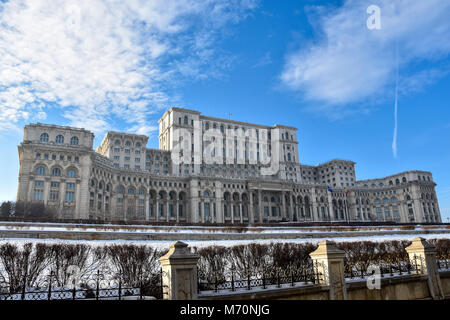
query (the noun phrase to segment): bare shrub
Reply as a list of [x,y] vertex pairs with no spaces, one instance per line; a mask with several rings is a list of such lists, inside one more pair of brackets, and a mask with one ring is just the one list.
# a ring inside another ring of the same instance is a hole
[[78,276],[81,277],[88,276],[94,272],[93,267],[96,266],[99,261],[96,257],[96,255],[92,253],[92,247],[84,244],[55,244],[50,246],[51,254],[51,268],[58,286],[67,286],[73,271],[68,267],[73,266],[78,267]]
[[196,250],[200,257],[198,264],[198,268],[199,278],[209,283],[222,283],[226,281],[227,263],[230,253],[228,248],[220,246],[208,246],[210,247],[203,248],[199,250]]
[[17,293],[24,287],[39,287],[38,279],[50,263],[50,251],[48,246],[44,244],[36,244],[33,249],[33,243],[28,243],[24,244],[21,250],[18,245],[7,243],[0,246],[0,261],[3,267],[0,271],[2,273],[1,278],[8,287],[10,293]]
[[103,248],[103,253],[100,251],[97,252],[98,257],[103,255],[110,261],[112,271],[119,275],[122,282],[126,285],[133,286],[152,281],[159,275],[159,265],[158,258],[162,257],[162,252],[149,246],[127,245],[110,245]]

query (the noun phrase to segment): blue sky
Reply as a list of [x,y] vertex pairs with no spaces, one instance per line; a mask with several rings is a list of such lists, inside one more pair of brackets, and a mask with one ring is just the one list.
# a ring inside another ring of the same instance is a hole
[[[23,138],[23,126],[31,121],[84,127],[94,131],[96,146],[107,130],[119,130],[147,134],[151,137],[149,147],[157,148],[157,120],[169,106],[192,108],[216,117],[226,117],[232,112],[232,119],[265,124],[286,124],[299,128],[300,162],[308,164],[316,164],[335,158],[355,160],[358,179],[381,177],[402,171],[415,169],[431,171],[436,182],[441,211],[444,218],[450,217],[450,121],[450,77],[449,73],[450,31],[450,3],[446,0],[411,1],[407,0],[334,1],[182,0],[129,1],[103,0],[78,1],[46,0],[24,1],[0,1],[0,136],[1,150],[0,200],[14,200],[17,188],[18,164],[17,146]],[[365,23],[370,16],[365,10],[372,4],[379,6],[381,14],[381,30],[369,30]],[[394,109],[397,67],[399,72],[398,83],[398,129],[396,158],[393,151]]]

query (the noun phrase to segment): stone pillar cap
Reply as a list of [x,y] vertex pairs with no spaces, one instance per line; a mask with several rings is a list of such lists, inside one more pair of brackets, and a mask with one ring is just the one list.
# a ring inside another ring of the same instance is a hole
[[310,254],[311,257],[324,255],[329,256],[335,255],[336,256],[343,256],[345,255],[345,251],[341,250],[342,249],[337,248],[335,241],[325,240],[321,242],[320,242],[318,247],[315,251]]
[[419,249],[434,250],[435,248],[435,246],[427,241],[427,240],[421,237],[417,237],[412,240],[412,244],[404,249],[409,250],[421,250]]
[[193,260],[197,261],[199,257],[197,254],[191,253],[189,249],[188,248],[188,244],[185,243],[180,241],[177,241],[177,242],[171,245],[169,251],[163,256],[158,260],[161,262],[170,260],[172,262],[175,260],[183,260],[187,262],[189,261],[187,260]]

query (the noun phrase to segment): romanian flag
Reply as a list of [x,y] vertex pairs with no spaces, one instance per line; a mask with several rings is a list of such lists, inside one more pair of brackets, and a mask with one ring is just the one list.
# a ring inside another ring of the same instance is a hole
[[328,192],[331,192],[332,194],[333,191],[328,185]]

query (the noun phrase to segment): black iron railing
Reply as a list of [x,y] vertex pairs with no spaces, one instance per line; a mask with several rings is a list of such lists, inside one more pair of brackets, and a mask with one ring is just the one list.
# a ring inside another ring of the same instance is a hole
[[450,264],[450,259],[437,259],[438,270],[449,270]]
[[394,276],[398,276],[416,274],[421,274],[423,271],[424,262],[422,257],[414,255],[413,258],[408,261],[391,261],[379,260],[372,263],[371,262],[361,263],[353,263],[345,262],[344,269],[344,274],[346,279],[363,279],[367,277],[373,276],[377,274],[381,277]]
[[56,277],[54,272],[42,276],[38,279],[34,279],[30,285],[31,280],[25,275],[19,285],[12,285],[4,280],[0,284],[0,301],[5,300],[81,300],[90,299],[95,300],[116,299],[120,300],[132,297],[136,299],[142,299],[150,297],[157,299],[163,299],[162,270],[143,279],[135,281],[125,281],[122,274],[103,273],[99,270],[88,276],[83,276],[72,284],[60,284],[61,280]]
[[226,291],[251,290],[255,288],[266,289],[273,287],[277,288],[300,285],[317,284],[324,278],[318,262],[311,262],[302,266],[298,267],[291,266],[283,268],[279,267],[263,267],[255,269],[249,269],[239,270],[232,265],[225,273],[219,273],[214,271],[206,272],[202,270],[198,270],[198,291],[215,291],[213,292]]

